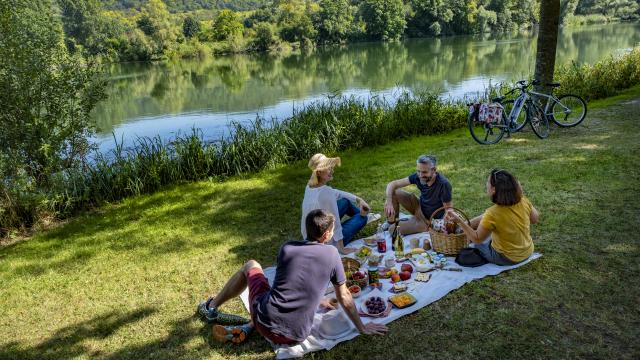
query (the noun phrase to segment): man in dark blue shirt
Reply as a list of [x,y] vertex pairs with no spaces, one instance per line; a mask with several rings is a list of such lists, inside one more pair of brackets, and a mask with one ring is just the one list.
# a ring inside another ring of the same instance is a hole
[[[440,207],[452,207],[452,188],[447,178],[437,172],[437,161],[434,155],[421,155],[416,161],[416,172],[405,178],[392,181],[386,186],[385,211],[388,223],[393,223],[399,212],[400,205],[414,216],[402,224],[400,228],[402,234],[409,234],[428,231],[428,221],[433,213]],[[415,185],[421,192],[420,198],[401,189],[412,184]],[[444,211],[440,211],[435,218],[440,218],[444,216]]]
[[[250,260],[229,280],[218,295],[199,305],[198,311],[207,321],[218,324],[213,327],[213,339],[222,342],[231,341],[235,343],[241,343],[253,328],[273,343],[289,345],[304,341],[310,333],[315,312],[319,305],[331,309],[335,308],[327,301],[323,301],[323,296],[329,281],[334,285],[337,299],[359,332],[363,334],[383,334],[388,330],[385,325],[371,322],[363,324],[347,287],[345,273],[338,251],[335,247],[324,245],[333,238],[334,216],[320,209],[309,212],[306,219],[308,241],[289,241],[280,248],[274,283],[270,286],[258,262]],[[217,310],[222,304],[243,292],[248,286],[249,292],[249,306],[252,320],[247,324],[238,326],[224,326],[219,323],[229,323],[230,316]]]

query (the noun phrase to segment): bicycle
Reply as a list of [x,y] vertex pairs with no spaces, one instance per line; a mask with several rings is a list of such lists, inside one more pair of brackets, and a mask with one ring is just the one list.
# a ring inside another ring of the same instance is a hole
[[[499,119],[494,122],[483,122],[478,120],[478,111],[470,111],[468,125],[472,136],[479,144],[495,144],[501,140],[506,131],[509,137],[511,133],[519,131],[529,122],[536,136],[543,139],[549,136],[549,119],[561,127],[570,127],[575,126],[582,122],[586,116],[586,104],[583,99],[576,95],[570,94],[559,95],[558,97],[528,90],[532,86],[540,83],[536,80],[529,83],[525,80],[521,80],[516,83],[516,87],[504,95],[491,100],[503,110]],[[507,96],[519,89],[521,94],[514,100],[505,100]],[[543,110],[540,102],[540,98],[548,98]],[[513,104],[507,118],[504,104],[509,106]],[[559,82],[546,85],[554,88],[560,86]],[[524,117],[522,110],[524,109]]]

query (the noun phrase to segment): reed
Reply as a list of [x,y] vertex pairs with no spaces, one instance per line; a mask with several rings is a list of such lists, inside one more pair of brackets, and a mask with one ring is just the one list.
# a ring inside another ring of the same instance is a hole
[[[184,181],[196,181],[209,178],[222,178],[247,173],[252,173],[308,158],[318,152],[333,154],[346,149],[355,149],[378,145],[417,135],[440,134],[466,125],[467,111],[463,103],[442,100],[435,93],[424,92],[414,94],[402,93],[394,104],[379,96],[363,100],[353,97],[334,97],[308,105],[282,121],[259,118],[247,125],[230,123],[230,135],[215,142],[205,142],[201,130],[195,129],[186,134],[178,134],[174,140],[167,142],[158,137],[137,139],[132,149],[125,149],[120,141],[109,154],[95,153],[93,161],[82,168],[70,169],[62,173],[52,175],[48,189],[35,189],[29,179],[17,179],[13,185],[7,182],[0,184],[0,236],[4,236],[12,229],[32,225],[44,217],[64,218],[80,210],[137,195],[156,191],[166,185]],[[621,90],[640,83],[640,47],[622,56],[611,57],[593,65],[571,65],[558,68],[556,77],[562,84],[561,92],[573,92],[590,100],[614,95]],[[500,91],[500,87],[489,87],[487,96]]]

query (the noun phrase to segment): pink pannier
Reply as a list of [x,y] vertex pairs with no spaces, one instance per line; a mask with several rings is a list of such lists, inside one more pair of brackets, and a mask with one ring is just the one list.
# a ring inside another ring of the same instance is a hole
[[475,121],[487,123],[497,123],[502,115],[503,107],[498,103],[491,103],[489,104],[483,103],[481,104],[475,104],[470,107],[470,111],[472,115],[475,119]]

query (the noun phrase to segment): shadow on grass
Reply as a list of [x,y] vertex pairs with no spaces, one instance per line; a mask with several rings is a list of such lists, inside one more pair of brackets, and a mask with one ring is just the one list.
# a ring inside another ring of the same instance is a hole
[[[196,248],[213,249],[231,237],[248,240],[245,246],[234,247],[232,251],[245,260],[250,257],[262,262],[273,263],[280,244],[286,240],[299,238],[300,203],[303,193],[307,175],[291,176],[291,170],[281,169],[271,172],[268,181],[260,181],[250,177],[229,183],[210,183],[204,182],[172,186],[159,193],[131,199],[120,205],[102,210],[98,213],[79,217],[65,226],[28,241],[0,249],[0,259],[14,260],[15,266],[0,266],[0,274],[7,273],[19,277],[39,276],[50,271],[65,273],[73,272],[104,251],[126,254],[133,253],[142,260],[169,254],[183,253]],[[300,196],[291,196],[292,190]]]
[[112,335],[122,327],[140,320],[153,314],[155,310],[151,308],[144,308],[127,314],[121,314],[114,312],[98,316],[93,319],[81,322],[58,330],[53,336],[34,346],[25,348],[17,342],[12,342],[0,346],[0,358],[5,359],[41,359],[46,358],[65,359],[82,356],[87,356],[91,357],[100,356],[99,352],[93,351],[81,343],[88,339],[105,339]]

